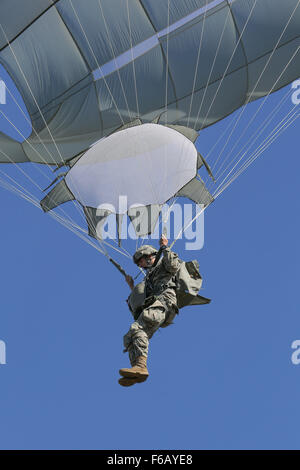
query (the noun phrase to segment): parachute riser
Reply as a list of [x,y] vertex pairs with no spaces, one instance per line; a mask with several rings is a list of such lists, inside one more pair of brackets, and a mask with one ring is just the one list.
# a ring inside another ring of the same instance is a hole
[[[127,275],[126,271],[122,268],[122,266],[113,259],[111,257],[107,256],[107,257],[109,260],[118,270],[125,278]],[[140,272],[135,276],[134,280],[142,273],[144,273],[142,269],[140,269]]]
[[127,274],[123,268],[121,267],[122,266],[110,257],[108,257],[109,261],[118,269],[121,274],[125,277],[127,276]]

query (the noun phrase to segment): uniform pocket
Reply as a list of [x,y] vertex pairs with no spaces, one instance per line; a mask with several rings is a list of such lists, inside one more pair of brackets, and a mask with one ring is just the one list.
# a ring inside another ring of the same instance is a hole
[[149,326],[158,328],[165,320],[166,309],[164,305],[158,300],[155,300],[150,306],[144,309],[138,320],[140,322],[145,323]]
[[174,304],[170,306],[166,312],[166,318],[164,322],[161,326],[161,328],[167,327],[168,326],[173,323],[173,321],[178,313],[179,311],[178,307]]

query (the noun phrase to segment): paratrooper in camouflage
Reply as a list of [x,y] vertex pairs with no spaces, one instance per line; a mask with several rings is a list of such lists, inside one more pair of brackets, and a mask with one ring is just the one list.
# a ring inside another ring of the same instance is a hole
[[[122,377],[119,381],[120,385],[129,386],[145,381],[149,374],[147,368],[147,359],[148,355],[149,341],[155,332],[161,327],[166,327],[172,323],[178,311],[176,293],[175,275],[180,266],[180,261],[176,253],[172,252],[167,245],[168,241],[165,236],[161,237],[160,244],[163,255],[154,267],[157,251],[154,247],[147,245],[140,247],[133,257],[134,262],[142,268],[147,269],[147,274],[145,278],[145,298],[140,311],[133,312],[135,319],[124,338],[125,351],[128,351],[130,362],[132,367],[120,369],[120,374]],[[131,276],[126,276],[126,280],[132,290],[134,289],[134,284]]]

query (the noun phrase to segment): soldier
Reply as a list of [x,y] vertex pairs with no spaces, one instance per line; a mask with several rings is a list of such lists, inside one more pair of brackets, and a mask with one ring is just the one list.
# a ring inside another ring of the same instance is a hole
[[[141,246],[133,256],[133,260],[138,266],[147,270],[147,274],[145,278],[145,299],[141,313],[136,317],[124,339],[125,352],[128,351],[130,362],[132,367],[120,369],[120,374],[122,378],[118,380],[121,386],[129,386],[145,381],[149,375],[147,368],[147,363],[149,340],[160,327],[165,327],[171,324],[178,311],[176,293],[175,275],[180,266],[180,261],[177,254],[173,253],[168,246],[168,240],[163,234],[160,240],[160,245],[163,255],[154,267],[157,251],[154,247],[147,245]],[[134,282],[131,276],[126,275],[126,280],[132,291],[134,288]]]

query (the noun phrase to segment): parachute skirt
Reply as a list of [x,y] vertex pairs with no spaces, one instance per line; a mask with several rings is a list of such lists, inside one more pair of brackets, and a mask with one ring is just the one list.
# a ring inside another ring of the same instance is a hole
[[198,153],[194,143],[198,136],[198,132],[183,126],[157,124],[158,119],[151,123],[144,124],[137,119],[97,142],[84,153],[68,161],[69,171],[58,176],[53,183],[62,178],[40,203],[45,213],[68,201],[75,200],[81,204],[85,215],[90,236],[101,239],[101,230],[108,216],[115,213],[119,243],[123,215],[127,214],[134,228],[136,235],[140,237],[151,234],[154,230],[163,205],[174,196],[188,198],[197,204],[206,207],[214,201],[197,172],[203,164],[212,178],[212,174],[209,167],[202,156]]

